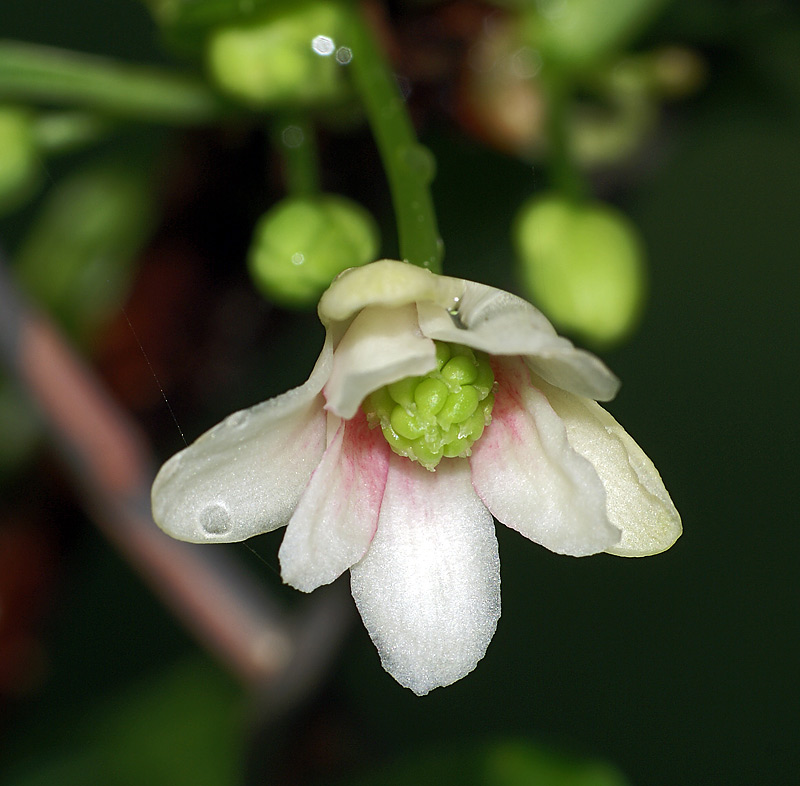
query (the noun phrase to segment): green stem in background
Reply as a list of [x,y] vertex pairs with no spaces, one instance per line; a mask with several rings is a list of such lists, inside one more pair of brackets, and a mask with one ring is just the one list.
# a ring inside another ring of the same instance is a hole
[[227,105],[201,81],[158,68],[129,65],[105,58],[5,40],[0,42],[0,101],[45,102],[78,106],[121,117],[179,125],[208,123],[230,111]]
[[43,114],[35,119],[33,129],[37,147],[45,153],[58,154],[82,148],[106,137],[115,127],[114,123],[103,117],[81,111],[65,111]]
[[554,188],[569,199],[577,201],[587,196],[589,190],[572,154],[569,133],[569,120],[568,113],[570,94],[570,84],[568,79],[555,64],[545,64],[542,74],[542,81],[545,91],[547,115],[547,137],[549,148],[549,167],[552,174],[552,184]]
[[274,126],[273,137],[274,145],[280,150],[284,160],[286,187],[291,196],[311,196],[319,193],[320,183],[316,139],[314,127],[305,116],[284,116],[279,118]]
[[439,235],[430,187],[435,173],[435,160],[431,152],[417,141],[415,132],[393,74],[381,54],[355,3],[343,3],[350,37],[346,43],[351,57],[346,67],[351,69],[353,82],[361,100],[382,159],[392,196],[398,229],[400,255],[405,261],[440,273],[444,245]]

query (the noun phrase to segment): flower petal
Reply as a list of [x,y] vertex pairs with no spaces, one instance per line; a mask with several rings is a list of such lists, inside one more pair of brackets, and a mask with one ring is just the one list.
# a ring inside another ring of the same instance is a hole
[[588,352],[575,348],[570,341],[557,335],[553,327],[540,311],[524,300],[507,292],[468,280],[455,317],[439,304],[425,302],[418,303],[419,323],[423,334],[432,339],[458,343],[495,355],[523,355],[530,366],[537,374],[552,384],[575,393],[598,400],[608,400],[614,397],[619,387],[619,380],[598,358]]
[[329,375],[332,363],[332,342],[328,339],[309,379],[301,386],[251,408],[234,413],[167,461],[156,476],[152,491],[152,510],[155,521],[166,533],[177,539],[194,542],[227,542],[243,540],[257,534],[272,530],[286,523],[324,450],[326,417],[321,390]]
[[351,569],[351,591],[368,631],[379,652],[383,666],[399,683],[422,696],[437,687],[451,684],[471,671],[484,655],[500,614],[499,560],[492,519],[472,489],[467,461],[454,458],[439,465],[434,473],[392,453],[389,474],[377,531],[366,557]]
[[554,409],[564,422],[570,444],[576,451],[591,462],[605,486],[609,520],[623,532],[619,543],[606,549],[609,553],[621,556],[647,556],[667,550],[683,532],[680,517],[655,466],[636,443],[612,416],[593,401],[568,394],[543,383],[543,388]]
[[422,301],[436,302],[446,309],[454,304],[463,293],[465,282],[461,279],[438,275],[415,265],[395,260],[381,260],[361,267],[350,268],[337,277],[320,299],[318,311],[321,320],[326,326],[332,322],[346,321],[367,306],[381,306],[393,308]]
[[530,539],[557,553],[582,556],[604,551],[619,541],[620,533],[609,521],[606,512],[606,495],[601,481],[591,464],[572,449],[568,442],[564,425],[543,394],[531,384],[529,371],[520,358],[495,360],[493,365],[498,386],[490,425],[473,447],[471,462],[473,484],[482,500],[497,519]]
[[285,582],[304,592],[309,592],[332,581],[364,556],[375,533],[389,465],[389,447],[379,430],[370,430],[364,415],[360,412],[354,419],[342,422],[306,488],[288,525],[279,553],[282,576]]
[[435,347],[432,341],[421,335],[416,318],[416,310],[412,304],[396,308],[368,307],[363,309],[353,321],[335,351],[333,369],[324,391],[328,410],[345,419],[353,418],[364,397],[378,388],[408,376],[427,373],[436,366]]

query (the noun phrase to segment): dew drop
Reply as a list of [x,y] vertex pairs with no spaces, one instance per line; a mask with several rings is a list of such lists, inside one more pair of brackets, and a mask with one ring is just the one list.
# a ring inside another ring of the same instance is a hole
[[199,518],[200,524],[203,530],[212,535],[220,535],[225,533],[230,529],[231,525],[230,515],[226,507],[219,503],[215,503],[207,507],[199,513]]
[[329,56],[335,51],[335,43],[330,37],[322,35],[317,35],[312,41],[311,47],[314,52],[322,56]]

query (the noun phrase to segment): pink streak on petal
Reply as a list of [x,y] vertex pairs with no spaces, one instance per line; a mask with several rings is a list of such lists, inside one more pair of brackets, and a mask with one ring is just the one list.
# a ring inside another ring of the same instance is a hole
[[279,554],[284,581],[305,592],[332,581],[364,556],[375,534],[388,472],[390,448],[379,431],[369,431],[364,414],[360,412],[352,419],[341,423],[312,476],[289,523]]

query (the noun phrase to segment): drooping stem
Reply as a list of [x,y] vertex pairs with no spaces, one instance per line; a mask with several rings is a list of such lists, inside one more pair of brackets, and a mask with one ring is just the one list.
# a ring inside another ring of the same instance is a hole
[[413,126],[393,73],[378,48],[356,4],[347,2],[342,6],[347,16],[349,39],[346,43],[352,57],[346,67],[351,70],[353,82],[361,100],[382,159],[391,192],[398,229],[400,254],[405,261],[440,273],[443,254],[443,244],[439,234],[430,188],[435,172],[435,160],[431,152],[418,142]]
[[0,100],[39,101],[86,108],[115,116],[180,125],[207,123],[229,111],[227,105],[201,81],[163,69],[125,64],[106,58],[6,40],[0,42]]
[[547,102],[547,136],[549,148],[549,162],[554,188],[569,199],[578,200],[587,195],[588,188],[572,154],[569,132],[569,123],[568,112],[570,93],[569,79],[556,67],[546,64],[541,75]]
[[315,132],[313,126],[305,116],[283,116],[278,119],[273,128],[273,142],[284,158],[286,186],[287,190],[292,196],[309,196],[319,193],[320,187],[318,157]]

